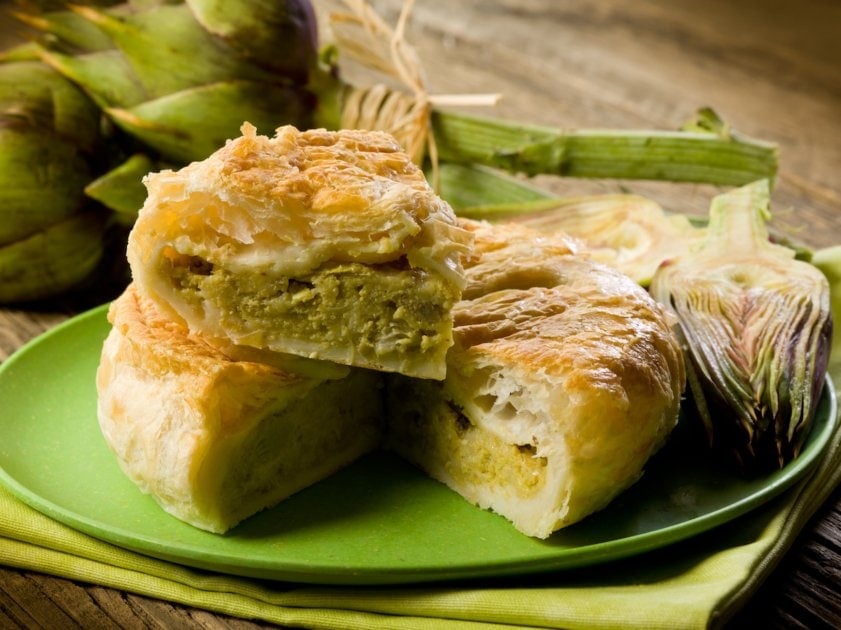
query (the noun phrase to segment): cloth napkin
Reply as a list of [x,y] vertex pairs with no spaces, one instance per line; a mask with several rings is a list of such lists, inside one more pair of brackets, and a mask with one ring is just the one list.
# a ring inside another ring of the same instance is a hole
[[[88,582],[234,616],[290,626],[317,629],[389,629],[534,628],[702,628],[719,626],[738,610],[772,570],[807,521],[841,481],[841,430],[837,430],[812,474],[790,490],[755,511],[694,538],[634,558],[579,570],[503,581],[392,587],[326,587],[254,580],[197,570],[131,552],[82,534],[26,506],[0,488],[0,564]],[[836,390],[841,382],[841,362],[831,368]]]

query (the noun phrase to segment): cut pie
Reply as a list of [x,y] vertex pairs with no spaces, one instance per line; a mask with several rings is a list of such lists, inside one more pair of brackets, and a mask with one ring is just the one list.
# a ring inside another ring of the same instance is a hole
[[663,310],[631,279],[576,252],[576,242],[561,236],[545,236],[524,226],[462,222],[475,233],[476,256],[464,263],[468,280],[463,299],[454,309],[454,347],[449,351],[447,376],[443,383],[393,376],[388,379],[388,446],[473,503],[503,515],[526,535],[543,538],[603,507],[639,478],[648,459],[664,442],[676,423],[685,374],[680,350]]
[[[379,445],[381,432],[380,374],[368,371],[312,362],[301,363],[293,357],[285,368],[280,357],[272,355],[276,365],[234,358],[190,334],[184,326],[165,317],[131,285],[112,305],[108,314],[113,326],[104,344],[97,376],[98,414],[102,434],[127,476],[171,514],[201,529],[222,533],[246,518],[333,473]],[[288,370],[290,366],[305,367],[306,375]]]

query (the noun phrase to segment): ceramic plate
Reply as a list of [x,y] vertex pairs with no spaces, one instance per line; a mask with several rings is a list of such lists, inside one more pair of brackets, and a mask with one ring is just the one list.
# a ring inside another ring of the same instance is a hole
[[828,382],[809,439],[801,456],[784,469],[759,479],[746,479],[711,463],[679,427],[665,448],[651,461],[644,478],[603,511],[542,541],[520,535],[503,518],[469,505],[457,495],[391,455],[380,453],[365,458],[338,474],[295,495],[277,507],[249,519],[224,536],[202,532],[167,515],[123,475],[101,437],[96,419],[94,377],[102,342],[108,330],[104,306],[63,323],[27,345],[0,366],[0,479],[17,497],[50,517],[95,537],[138,552],[190,566],[246,576],[314,583],[353,584],[382,584],[512,575],[578,567],[633,555],[693,536],[753,509],[799,480],[818,459],[836,425],[835,396]]

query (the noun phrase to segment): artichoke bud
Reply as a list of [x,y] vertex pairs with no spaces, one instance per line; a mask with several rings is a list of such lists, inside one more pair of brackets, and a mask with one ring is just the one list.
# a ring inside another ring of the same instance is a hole
[[62,75],[40,61],[8,61],[0,64],[0,302],[7,303],[51,297],[75,287],[94,272],[103,254],[104,218],[92,207],[84,189],[99,167],[101,148],[101,112],[81,90]]
[[[40,54],[45,61],[83,88],[118,128],[156,153],[153,158],[176,164],[204,158],[237,134],[244,120],[268,132],[283,124],[311,127],[317,98],[308,88],[310,71],[316,71],[315,17],[309,3],[304,0],[217,2],[168,2],[161,0],[148,0],[104,8],[70,5],[72,17],[65,12],[36,16],[28,22],[46,34]],[[95,28],[100,35],[67,33],[74,20],[85,21],[84,34]]]
[[306,83],[310,70],[316,65],[318,52],[316,20],[312,6],[309,1],[295,0],[252,0],[237,2],[226,0],[186,0],[189,6],[198,21],[211,33],[221,38],[243,57],[251,62],[276,74],[286,76],[299,83]]
[[712,202],[706,236],[693,250],[663,263],[654,275],[650,288],[653,297],[674,312],[688,361],[688,379],[695,405],[713,446],[731,454],[745,471],[761,471],[780,468],[798,455],[812,422],[825,378],[832,333],[829,285],[823,274],[813,265],[795,258],[795,251],[770,241],[766,224],[769,219],[769,181],[762,180],[716,197]]

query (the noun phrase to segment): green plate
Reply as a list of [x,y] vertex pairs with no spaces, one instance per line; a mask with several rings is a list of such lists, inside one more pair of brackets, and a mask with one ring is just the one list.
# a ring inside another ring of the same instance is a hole
[[95,375],[101,344],[108,330],[104,306],[70,320],[34,340],[0,366],[0,479],[19,499],[55,519],[92,536],[138,552],[190,566],[247,576],[313,583],[352,584],[387,584],[524,574],[583,566],[640,553],[698,534],[753,509],[799,480],[817,460],[836,426],[835,396],[828,382],[809,439],[801,456],[783,470],[758,479],[745,479],[712,464],[679,427],[665,448],[651,461],[644,478],[603,511],[542,541],[522,536],[502,518],[468,504],[457,495],[389,454],[375,453],[220,536],[200,531],[167,515],[124,476],[101,437],[96,418]]

